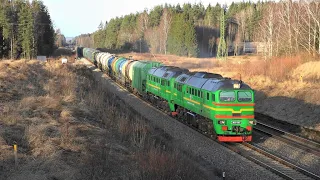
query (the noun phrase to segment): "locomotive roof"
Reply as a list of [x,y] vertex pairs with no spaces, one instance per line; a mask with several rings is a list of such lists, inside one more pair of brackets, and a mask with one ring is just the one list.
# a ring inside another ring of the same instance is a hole
[[196,77],[205,78],[217,78],[220,79],[218,78],[223,78],[223,76],[219,74],[204,72],[195,72],[194,76]]
[[207,81],[205,83],[202,87],[202,89],[210,91],[225,90],[234,90],[234,84],[240,84],[240,88],[237,89],[242,90],[252,90],[248,85],[244,83],[237,80],[233,80],[229,78],[226,78],[222,79],[210,79]]
[[169,79],[173,77],[176,77],[185,72],[189,72],[188,71],[187,69],[182,69],[178,67],[170,66],[159,66],[161,67],[153,68],[149,71],[149,73],[154,75],[155,76],[160,77],[165,79]]
[[194,76],[190,76],[186,82],[185,83],[186,85],[193,86],[193,87],[198,88],[200,89],[203,85],[208,79]]
[[[239,81],[230,79],[231,78],[225,78],[218,74],[202,72],[189,72],[180,75],[176,78],[176,82],[182,83],[193,87],[210,91],[223,90],[229,90],[234,89],[234,84],[239,84]],[[247,84],[243,83],[242,82],[239,89],[247,89],[251,90],[251,89]]]

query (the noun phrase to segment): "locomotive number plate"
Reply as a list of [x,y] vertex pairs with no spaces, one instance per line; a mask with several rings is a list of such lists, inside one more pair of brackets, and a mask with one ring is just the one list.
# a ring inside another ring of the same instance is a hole
[[232,124],[241,124],[241,121],[232,121]]

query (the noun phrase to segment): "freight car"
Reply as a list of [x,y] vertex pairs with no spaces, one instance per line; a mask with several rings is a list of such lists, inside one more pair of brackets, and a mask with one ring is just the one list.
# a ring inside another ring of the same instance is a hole
[[87,48],[82,48],[78,54],[82,54],[84,58],[89,60],[116,81],[124,86],[132,92],[140,95],[151,103],[178,118],[189,123],[205,132],[217,137],[218,140],[224,142],[239,142],[252,140],[252,130],[256,122],[254,118],[254,91],[244,82],[223,77],[218,74],[203,72],[190,72],[189,70],[171,66],[165,66],[159,62],[142,60],[138,61],[91,49]]

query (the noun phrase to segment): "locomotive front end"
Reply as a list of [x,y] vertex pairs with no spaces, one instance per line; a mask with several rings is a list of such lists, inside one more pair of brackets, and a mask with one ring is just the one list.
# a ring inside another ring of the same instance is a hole
[[256,123],[254,116],[254,91],[250,89],[241,89],[239,84],[234,84],[234,90],[220,90],[215,93],[216,97],[216,101],[212,103],[215,110],[214,117],[215,120],[214,125],[218,140],[222,142],[233,142],[252,141],[252,132],[253,128]]

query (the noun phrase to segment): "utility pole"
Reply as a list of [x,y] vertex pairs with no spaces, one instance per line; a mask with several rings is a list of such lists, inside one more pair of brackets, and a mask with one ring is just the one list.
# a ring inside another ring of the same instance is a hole
[[218,48],[217,58],[219,59],[226,60],[227,56],[227,48],[225,38],[225,10],[223,9],[221,10],[220,23],[220,38]]

